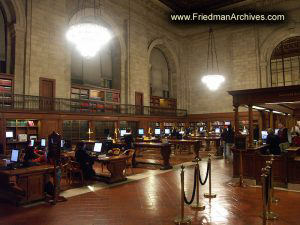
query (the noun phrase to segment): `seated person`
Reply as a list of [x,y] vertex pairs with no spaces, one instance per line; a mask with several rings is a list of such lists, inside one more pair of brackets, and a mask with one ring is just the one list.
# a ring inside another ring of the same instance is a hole
[[267,130],[268,134],[266,143],[269,145],[270,154],[276,155],[280,155],[281,153],[280,147],[279,146],[280,142],[280,138],[276,135],[275,136],[274,132],[272,128],[270,128]]
[[128,129],[127,128],[126,133],[124,136],[125,145],[124,149],[126,150],[128,149],[132,149],[132,144],[134,140],[133,141],[133,137],[130,129]]
[[26,148],[25,149],[25,155],[23,161],[24,159],[24,166],[30,166],[30,163],[34,162],[38,162],[38,163],[42,162],[46,162],[46,154],[45,154],[41,151],[36,151],[33,147],[28,144]]
[[90,156],[89,156],[85,150],[86,147],[84,142],[78,142],[76,147],[75,158],[76,160],[80,165],[83,172],[84,177],[86,178],[90,178],[94,176],[95,176],[95,172],[93,169],[94,159]]

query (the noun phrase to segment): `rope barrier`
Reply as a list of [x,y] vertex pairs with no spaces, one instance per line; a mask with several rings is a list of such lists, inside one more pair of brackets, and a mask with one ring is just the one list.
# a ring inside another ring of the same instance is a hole
[[189,205],[192,204],[193,200],[194,202],[196,187],[197,178],[196,180],[197,172],[196,173],[197,168],[195,166],[194,175],[194,184],[193,189],[192,196],[190,201],[188,201],[186,197],[185,192],[184,193],[184,202]]
[[204,182],[202,182],[200,171],[200,167],[198,172],[199,174],[199,180],[201,185],[205,185],[205,184],[207,181],[209,173],[209,163],[207,163],[207,167],[206,176]]

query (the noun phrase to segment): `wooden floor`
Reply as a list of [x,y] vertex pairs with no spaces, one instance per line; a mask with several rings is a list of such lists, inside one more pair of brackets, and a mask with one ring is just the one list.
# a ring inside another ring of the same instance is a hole
[[[35,224],[42,225],[75,225],[79,224],[84,225],[156,225],[166,225],[173,224],[173,219],[180,214],[180,170],[174,170],[166,173],[153,176],[136,181],[84,194],[69,198],[67,202],[60,203],[55,206],[44,204],[28,207],[21,207],[17,208],[10,204],[4,202],[0,202],[0,225],[31,225]],[[202,197],[202,194],[208,189],[207,185],[201,186],[201,202],[206,205],[206,210],[199,212],[191,210],[189,206],[185,207],[186,214],[192,218],[192,224],[217,224],[215,225],[227,224],[240,225],[238,224],[252,225],[263,224],[260,216],[262,207],[261,194],[261,188],[249,187],[244,189],[231,187],[228,183],[231,179],[232,169],[232,165],[222,159],[215,159],[212,166],[213,190],[217,194],[217,198],[210,201]],[[267,224],[283,224],[287,225],[300,224],[298,216],[300,211],[300,193],[276,190],[275,195],[280,198],[280,202],[273,207],[273,211],[280,215],[280,220]],[[186,168],[185,186],[187,198],[190,198],[193,186],[193,167]],[[203,177],[206,170],[206,158],[201,163],[201,173]],[[186,157],[183,161],[192,156],[192,155]]]

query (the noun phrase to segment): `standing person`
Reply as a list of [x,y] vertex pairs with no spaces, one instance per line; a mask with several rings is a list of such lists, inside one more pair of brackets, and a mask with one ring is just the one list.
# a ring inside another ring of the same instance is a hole
[[258,125],[255,125],[255,128],[253,130],[253,139],[257,141],[259,140],[259,129]]
[[288,137],[288,129],[281,123],[278,124],[279,131],[278,129],[278,134],[280,141],[280,147],[281,151],[285,151],[289,146]]
[[234,132],[231,125],[228,125],[228,128],[225,139],[226,146],[225,151],[225,159],[229,159],[229,161],[232,161],[232,157],[231,148],[234,142]]
[[269,145],[270,154],[276,155],[280,155],[281,151],[279,146],[280,144],[280,139],[276,134],[275,136],[274,132],[272,128],[270,128],[267,130],[268,134],[266,143]]
[[224,152],[224,156],[225,160],[227,158],[226,153],[226,149],[225,151],[226,147],[226,140],[227,132],[227,128],[224,128],[221,134],[221,141],[222,145],[221,145],[223,149],[222,156]]
[[95,172],[93,168],[94,160],[91,156],[88,155],[85,148],[86,148],[85,143],[81,142],[80,142],[78,143],[77,143],[75,155],[76,161],[79,163],[82,170],[83,174],[85,178],[91,178],[95,176]]
[[125,136],[124,134],[125,148],[124,148],[125,150],[132,149],[133,147],[133,141],[134,143],[133,136],[131,130],[132,129],[127,129],[126,132]]

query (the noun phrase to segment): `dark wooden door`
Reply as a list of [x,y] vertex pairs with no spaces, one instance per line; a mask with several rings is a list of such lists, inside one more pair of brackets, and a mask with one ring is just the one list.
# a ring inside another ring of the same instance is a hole
[[135,100],[136,110],[136,114],[143,114],[143,93],[135,92]]
[[54,106],[55,90],[55,80],[51,79],[44,78],[40,78],[40,109],[43,110],[49,111],[54,110]]

